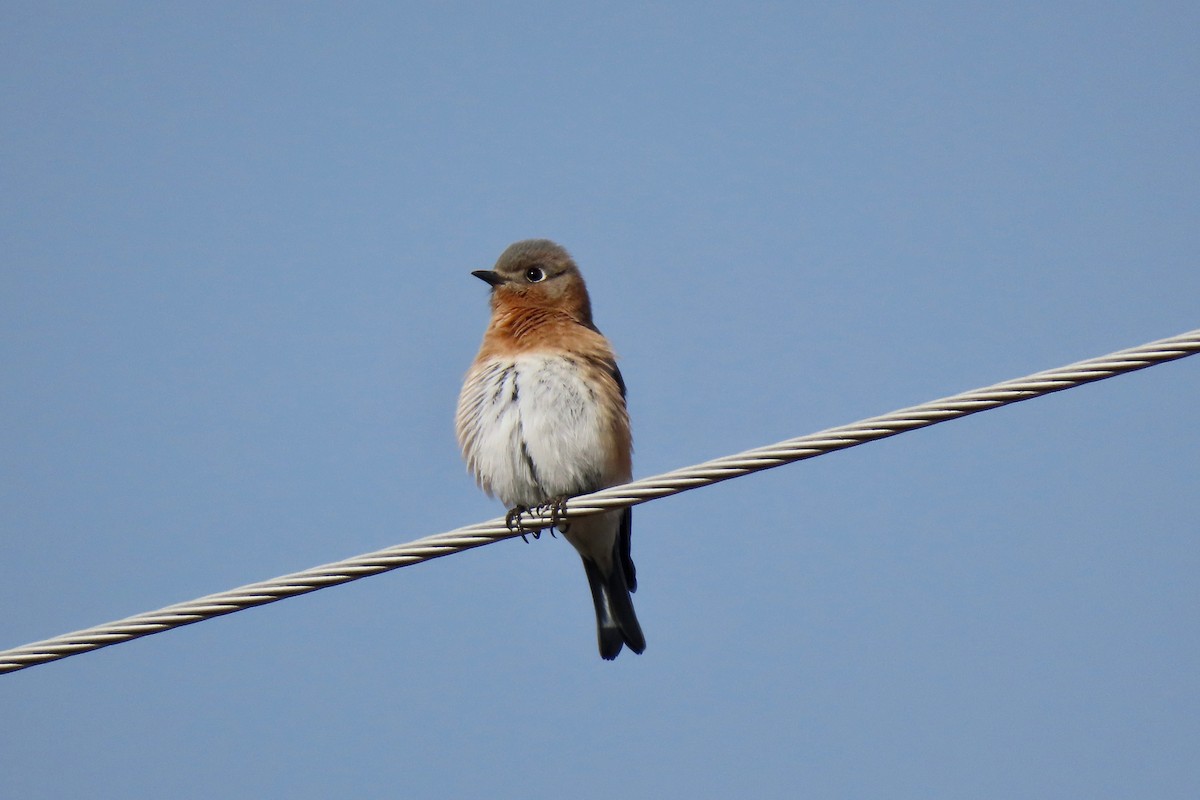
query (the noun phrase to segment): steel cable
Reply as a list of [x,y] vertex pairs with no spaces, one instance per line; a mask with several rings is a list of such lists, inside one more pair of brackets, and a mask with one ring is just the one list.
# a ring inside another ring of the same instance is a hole
[[[861,444],[1192,355],[1200,351],[1199,330],[940,399],[859,421],[572,498],[561,512],[561,520],[637,504]],[[503,517],[321,566],[207,596],[0,652],[0,673],[9,672],[350,581],[521,535],[507,527]],[[545,508],[523,514],[519,520],[525,533],[550,527],[553,514]]]

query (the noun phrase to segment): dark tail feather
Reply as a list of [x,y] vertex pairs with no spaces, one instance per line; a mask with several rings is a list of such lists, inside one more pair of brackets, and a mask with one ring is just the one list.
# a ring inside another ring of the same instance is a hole
[[636,569],[631,554],[631,548],[632,508],[624,508],[622,514],[616,553],[617,559],[624,570],[626,583],[629,592],[636,592],[637,588]]
[[638,655],[644,651],[646,643],[634,610],[630,593],[636,584],[630,552],[629,515],[622,518],[622,531],[615,544],[611,574],[605,577],[596,563],[585,557],[583,561],[595,607],[598,629],[598,643],[601,656],[607,660],[615,659],[625,644]]

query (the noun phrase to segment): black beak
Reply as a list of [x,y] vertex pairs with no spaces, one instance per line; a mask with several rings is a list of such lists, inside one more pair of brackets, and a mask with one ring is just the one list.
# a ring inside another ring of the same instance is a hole
[[505,279],[496,272],[491,270],[478,270],[471,273],[474,276],[494,287],[504,283]]

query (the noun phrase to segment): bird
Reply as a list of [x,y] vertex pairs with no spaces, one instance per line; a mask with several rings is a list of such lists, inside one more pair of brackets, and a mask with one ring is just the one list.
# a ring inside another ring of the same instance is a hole
[[[548,238],[518,241],[504,250],[492,269],[470,273],[489,285],[491,315],[479,350],[465,378],[457,406],[455,428],[462,455],[480,488],[509,507],[508,524],[529,508],[552,508],[555,520],[567,498],[631,480],[632,436],[626,401],[626,387],[610,343],[594,324],[589,296],[582,274],[568,251]],[[556,525],[581,557],[595,608],[599,653],[604,660],[615,660],[624,646],[641,655],[647,645],[630,597],[638,585],[631,550],[632,509],[625,507]]]

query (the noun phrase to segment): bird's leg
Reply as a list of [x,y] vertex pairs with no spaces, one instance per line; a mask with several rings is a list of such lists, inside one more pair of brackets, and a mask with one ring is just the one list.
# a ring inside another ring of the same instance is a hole
[[[527,506],[521,505],[517,505],[506,512],[505,522],[506,526],[511,533],[519,533],[524,542],[528,543],[528,539],[520,523],[520,516],[530,510]],[[540,531],[533,534],[537,540]]]

